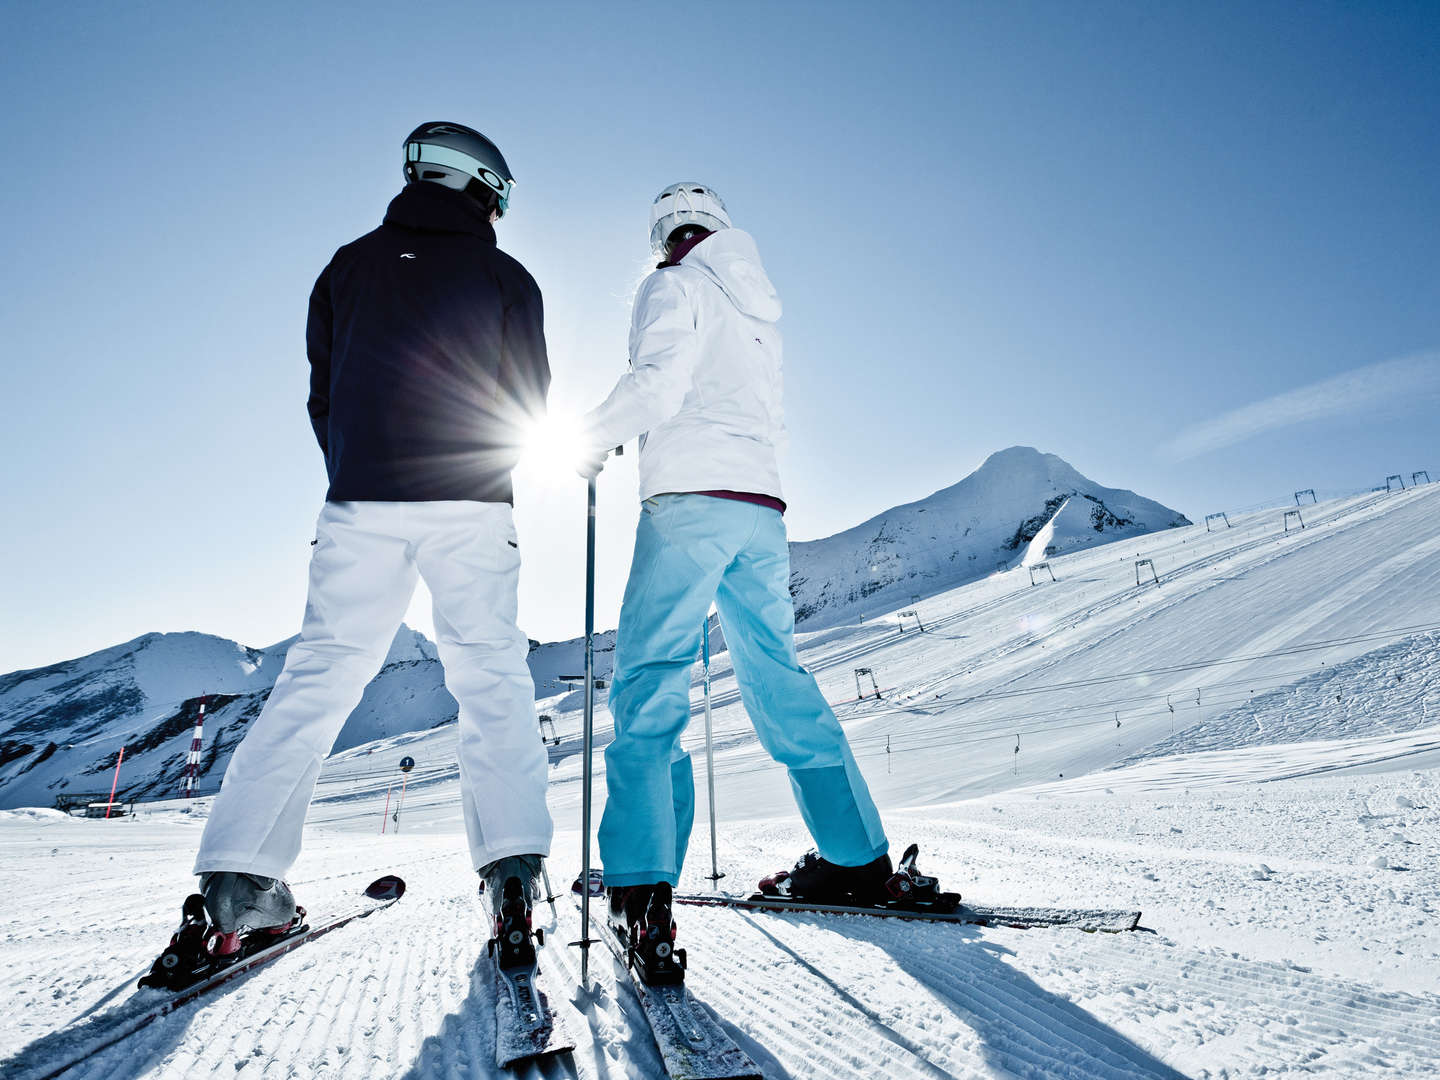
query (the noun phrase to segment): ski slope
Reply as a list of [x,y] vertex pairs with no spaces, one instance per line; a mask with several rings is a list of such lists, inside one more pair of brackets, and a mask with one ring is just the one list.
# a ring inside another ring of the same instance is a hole
[[[1051,1077],[1426,1076],[1440,1072],[1440,496],[1438,485],[1306,506],[1304,529],[1284,533],[1279,509],[1232,517],[1232,529],[1175,529],[1050,559],[1057,581],[1033,585],[1022,567],[920,603],[924,634],[888,615],[803,636],[802,654],[841,715],[896,843],[920,842],[923,868],[978,902],[1138,906],[1150,932],[1106,936],[681,908],[692,988],[771,1077]],[[325,912],[383,871],[404,875],[411,888],[399,905],[328,936],[72,1070],[67,1077],[484,1077],[494,1075],[484,925],[463,848],[451,727],[387,739],[332,757],[323,775],[293,887],[312,912]],[[7,961],[0,1075],[30,1076],[92,1038],[114,1011],[133,1007],[130,988],[172,930],[209,800],[155,805],[133,821],[80,821],[42,810],[0,813],[0,946]],[[714,682],[721,886],[744,891],[807,846],[784,776],[755,744],[722,653]],[[644,1022],[603,950],[591,956],[597,996],[564,1005],[582,1042],[575,1053],[520,1075],[648,1078],[664,1075]],[[557,695],[552,800],[559,828],[551,866],[562,891],[578,866],[579,716]],[[561,985],[578,975],[578,917],[568,897],[535,913],[550,937],[541,959]],[[379,828],[400,756],[415,756],[398,827]],[[709,839],[702,806],[683,887],[708,887]],[[884,695],[857,700],[855,667],[872,668]],[[1160,581],[1136,585],[1139,558],[1152,559]],[[691,748],[704,745],[698,688]],[[609,739],[609,715],[600,709],[597,744]]]

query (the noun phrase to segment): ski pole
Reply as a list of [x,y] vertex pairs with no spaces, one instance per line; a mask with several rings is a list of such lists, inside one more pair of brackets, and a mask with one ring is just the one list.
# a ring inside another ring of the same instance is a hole
[[593,771],[592,757],[594,712],[593,647],[594,623],[596,524],[596,481],[593,477],[588,482],[587,513],[584,679],[582,814],[582,914],[580,947],[581,951],[581,984],[588,988],[588,958],[590,919],[591,822]]
[[546,900],[550,905],[553,917],[555,914],[555,902],[557,898],[553,890],[548,872],[548,860],[541,858],[541,871],[546,893]]
[[712,870],[709,880],[717,881],[726,875],[718,871],[716,809],[712,722],[709,619],[707,615],[703,626],[702,645],[706,764],[707,772]]

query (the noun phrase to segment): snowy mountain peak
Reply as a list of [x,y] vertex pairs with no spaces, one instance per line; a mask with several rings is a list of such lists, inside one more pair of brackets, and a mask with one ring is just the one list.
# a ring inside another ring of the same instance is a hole
[[[99,774],[112,767],[120,746],[126,747],[124,790],[151,796],[175,791],[182,773],[200,700],[208,701],[201,789],[214,789],[229,754],[258,713],[279,675],[294,637],[260,650],[223,638],[198,632],[147,633],[128,642],[50,666],[0,675],[0,805],[48,804],[59,791],[103,788]],[[435,647],[422,633],[401,625],[378,677],[346,724],[336,744],[339,750],[386,735],[434,726],[456,716],[456,703],[445,689]]]
[[[980,467],[959,482],[917,502],[895,507],[849,530],[822,540],[791,545],[791,591],[798,621],[811,630],[871,612],[892,610],[917,596],[929,596],[1015,565],[1024,556],[1028,562],[1145,532],[1192,524],[1183,514],[1128,490],[1107,488],[1087,478],[1062,458],[1027,446],[1015,446],[991,454]],[[1033,540],[1049,527],[1050,535],[1032,552]]]

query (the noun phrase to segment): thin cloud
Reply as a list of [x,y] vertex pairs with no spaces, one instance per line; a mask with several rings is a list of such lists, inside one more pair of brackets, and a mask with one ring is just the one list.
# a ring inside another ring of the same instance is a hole
[[1402,400],[1411,405],[1426,396],[1440,397],[1440,352],[1430,352],[1368,365],[1225,413],[1185,429],[1160,449],[1169,460],[1182,461],[1240,443],[1264,433],[1306,422],[1371,411]]

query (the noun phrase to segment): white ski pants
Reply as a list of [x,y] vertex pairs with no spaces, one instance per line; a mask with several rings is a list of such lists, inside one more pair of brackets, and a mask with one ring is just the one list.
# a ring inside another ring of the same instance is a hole
[[438,651],[448,688],[459,704],[458,741],[462,805],[472,863],[477,868],[506,855],[548,852],[553,829],[546,802],[548,758],[538,732],[526,635],[517,627],[517,593],[520,558],[510,505],[465,501],[432,502],[327,502],[319,517],[302,631],[263,709],[232,756],[204,832],[193,872],[229,870],[283,878],[299,854],[305,817],[321,765],[365,688],[381,667],[411,599],[419,574],[432,592]]

